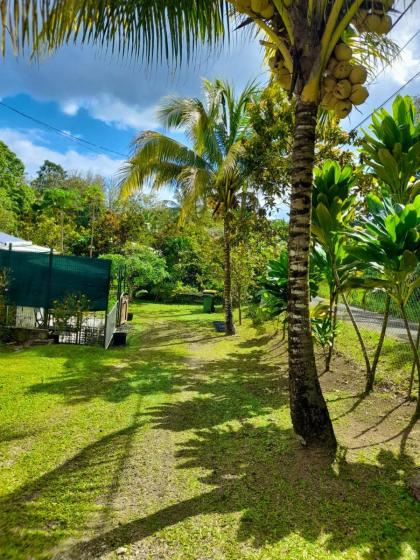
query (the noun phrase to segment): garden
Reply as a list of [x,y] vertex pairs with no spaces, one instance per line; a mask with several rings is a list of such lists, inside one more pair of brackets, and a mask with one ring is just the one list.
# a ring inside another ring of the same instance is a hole
[[[420,316],[420,96],[404,94],[402,87],[350,131],[345,120],[368,100],[370,85],[397,60],[403,49],[393,39],[392,29],[409,14],[414,2],[383,0],[181,0],[177,2],[78,2],[33,0],[6,4],[2,10],[3,56],[12,45],[18,56],[29,48],[34,58],[70,44],[100,46],[149,65],[162,57],[172,66],[192,61],[198,48],[225,49],[235,33],[243,33],[247,41],[259,41],[265,78],[238,88],[225,77],[202,79],[200,96],[170,95],[158,101],[155,127],[139,130],[115,177],[84,173],[41,158],[37,173],[30,178],[22,161],[5,142],[0,142],[0,229],[51,249],[41,257],[52,275],[54,261],[75,262],[81,270],[105,270],[99,307],[98,282],[89,282],[89,294],[82,291],[88,275],[80,273],[76,288],[53,291],[51,278],[36,290],[45,303],[43,329],[49,331],[48,311],[69,330],[92,329],[90,313],[101,310],[105,318],[99,334],[89,340],[76,333],[76,344],[47,332],[45,340],[17,340],[15,319],[26,311],[13,295],[34,278],[8,265],[36,258],[0,247],[0,436],[0,557],[13,560],[53,558],[284,559],[415,560],[420,552],[419,512]],[[117,345],[121,314],[128,320],[128,300],[132,322],[124,326],[124,348]]]

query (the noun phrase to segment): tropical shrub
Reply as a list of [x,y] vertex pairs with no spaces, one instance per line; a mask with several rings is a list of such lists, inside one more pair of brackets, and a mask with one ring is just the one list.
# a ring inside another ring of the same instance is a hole
[[[389,199],[381,199],[375,195],[370,195],[367,200],[369,216],[360,218],[359,227],[348,234],[355,242],[347,247],[348,254],[356,261],[349,266],[354,271],[354,275],[350,282],[353,287],[366,289],[379,288],[384,290],[393,301],[397,304],[401,311],[418,370],[420,383],[420,362],[418,350],[412,336],[407,317],[406,310],[407,303],[414,291],[420,287],[420,195],[415,198],[413,202],[405,205],[396,203]],[[420,388],[417,411],[420,412]],[[412,389],[413,378],[411,378],[409,393]]]
[[120,267],[124,267],[127,291],[130,297],[135,297],[137,293],[143,290],[149,291],[166,280],[169,276],[167,270],[165,260],[155,249],[138,244],[132,244],[124,250],[125,254],[114,254],[102,255],[101,258],[112,260],[112,274],[113,282],[116,282],[118,271]]
[[420,182],[418,178],[420,167],[420,122],[415,104],[412,98],[408,96],[404,97],[398,96],[392,104],[392,115],[385,109],[381,109],[374,114],[370,128],[372,136],[365,131],[362,146],[362,152],[365,162],[384,188],[387,195],[398,203],[406,203],[414,200],[415,196],[420,193]]

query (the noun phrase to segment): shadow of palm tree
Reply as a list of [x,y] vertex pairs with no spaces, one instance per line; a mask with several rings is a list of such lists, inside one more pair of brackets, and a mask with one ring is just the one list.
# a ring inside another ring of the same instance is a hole
[[178,501],[151,514],[104,532],[87,542],[78,543],[60,557],[65,558],[94,558],[123,546],[137,542],[168,527],[183,523],[192,518],[210,514],[227,515],[239,512],[240,518],[237,539],[255,548],[260,548],[269,544],[277,544],[281,554],[281,540],[293,534],[311,544],[323,539],[323,548],[333,555],[360,546],[361,557],[371,559],[398,560],[407,546],[418,551],[418,534],[416,527],[416,505],[400,484],[401,473],[410,473],[414,467],[412,460],[406,456],[396,457],[392,452],[381,450],[377,456],[377,465],[347,462],[344,458],[336,460],[320,452],[298,448],[290,431],[271,424],[259,427],[246,422],[239,430],[214,428],[199,431],[178,451],[179,469],[198,469],[207,472],[200,481],[209,486],[209,490],[184,501]]

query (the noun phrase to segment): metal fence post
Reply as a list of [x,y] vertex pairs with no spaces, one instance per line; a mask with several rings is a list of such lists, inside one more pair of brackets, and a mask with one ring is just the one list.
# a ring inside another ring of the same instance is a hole
[[113,262],[109,261],[108,275],[107,288],[107,298],[105,314],[104,338],[104,341],[103,345],[105,349],[107,348],[106,341],[106,336],[108,320],[109,302],[109,296],[111,281],[111,269],[112,263]]
[[50,302],[51,292],[51,280],[52,276],[53,256],[53,250],[51,247],[49,255],[48,274],[46,298],[45,304],[44,317],[44,328],[48,330],[48,319]]

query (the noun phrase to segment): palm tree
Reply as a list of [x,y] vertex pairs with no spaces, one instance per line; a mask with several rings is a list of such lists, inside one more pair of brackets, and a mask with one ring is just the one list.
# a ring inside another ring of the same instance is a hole
[[[336,440],[317,374],[310,327],[308,279],[311,221],[312,179],[316,127],[321,100],[324,75],[337,45],[344,38],[355,45],[362,61],[383,54],[383,43],[375,31],[389,30],[390,21],[387,13],[382,19],[368,10],[388,9],[393,3],[389,1],[353,0],[188,0],[141,0],[124,2],[87,0],[28,0],[23,3],[9,1],[2,9],[3,51],[5,46],[5,33],[11,33],[16,49],[32,41],[37,48],[45,44],[52,49],[63,43],[76,40],[82,43],[105,44],[115,50],[150,60],[153,55],[180,60],[185,52],[188,57],[199,42],[214,44],[228,35],[230,18],[242,26],[254,26],[262,34],[269,49],[274,49],[274,67],[281,70],[279,77],[296,99],[289,239],[289,376],[291,412],[294,429],[306,443],[336,448]],[[350,102],[340,102],[335,108],[339,117],[346,115],[352,107]],[[358,89],[359,101],[366,93],[361,85]]]
[[121,193],[128,196],[145,184],[150,184],[154,190],[170,185],[179,193],[182,205],[182,216],[196,209],[198,205],[212,206],[214,214],[222,215],[224,234],[224,300],[226,335],[235,335],[232,307],[231,259],[232,211],[238,204],[238,197],[242,192],[245,182],[245,168],[241,163],[243,148],[242,142],[249,130],[249,120],[247,114],[247,105],[257,91],[254,84],[248,85],[237,98],[229,84],[217,79],[214,83],[204,80],[203,85],[205,102],[195,98],[168,98],[158,111],[158,122],[166,129],[183,129],[190,143],[191,148],[159,132],[147,131],[141,133],[134,142],[134,154],[121,171]]

